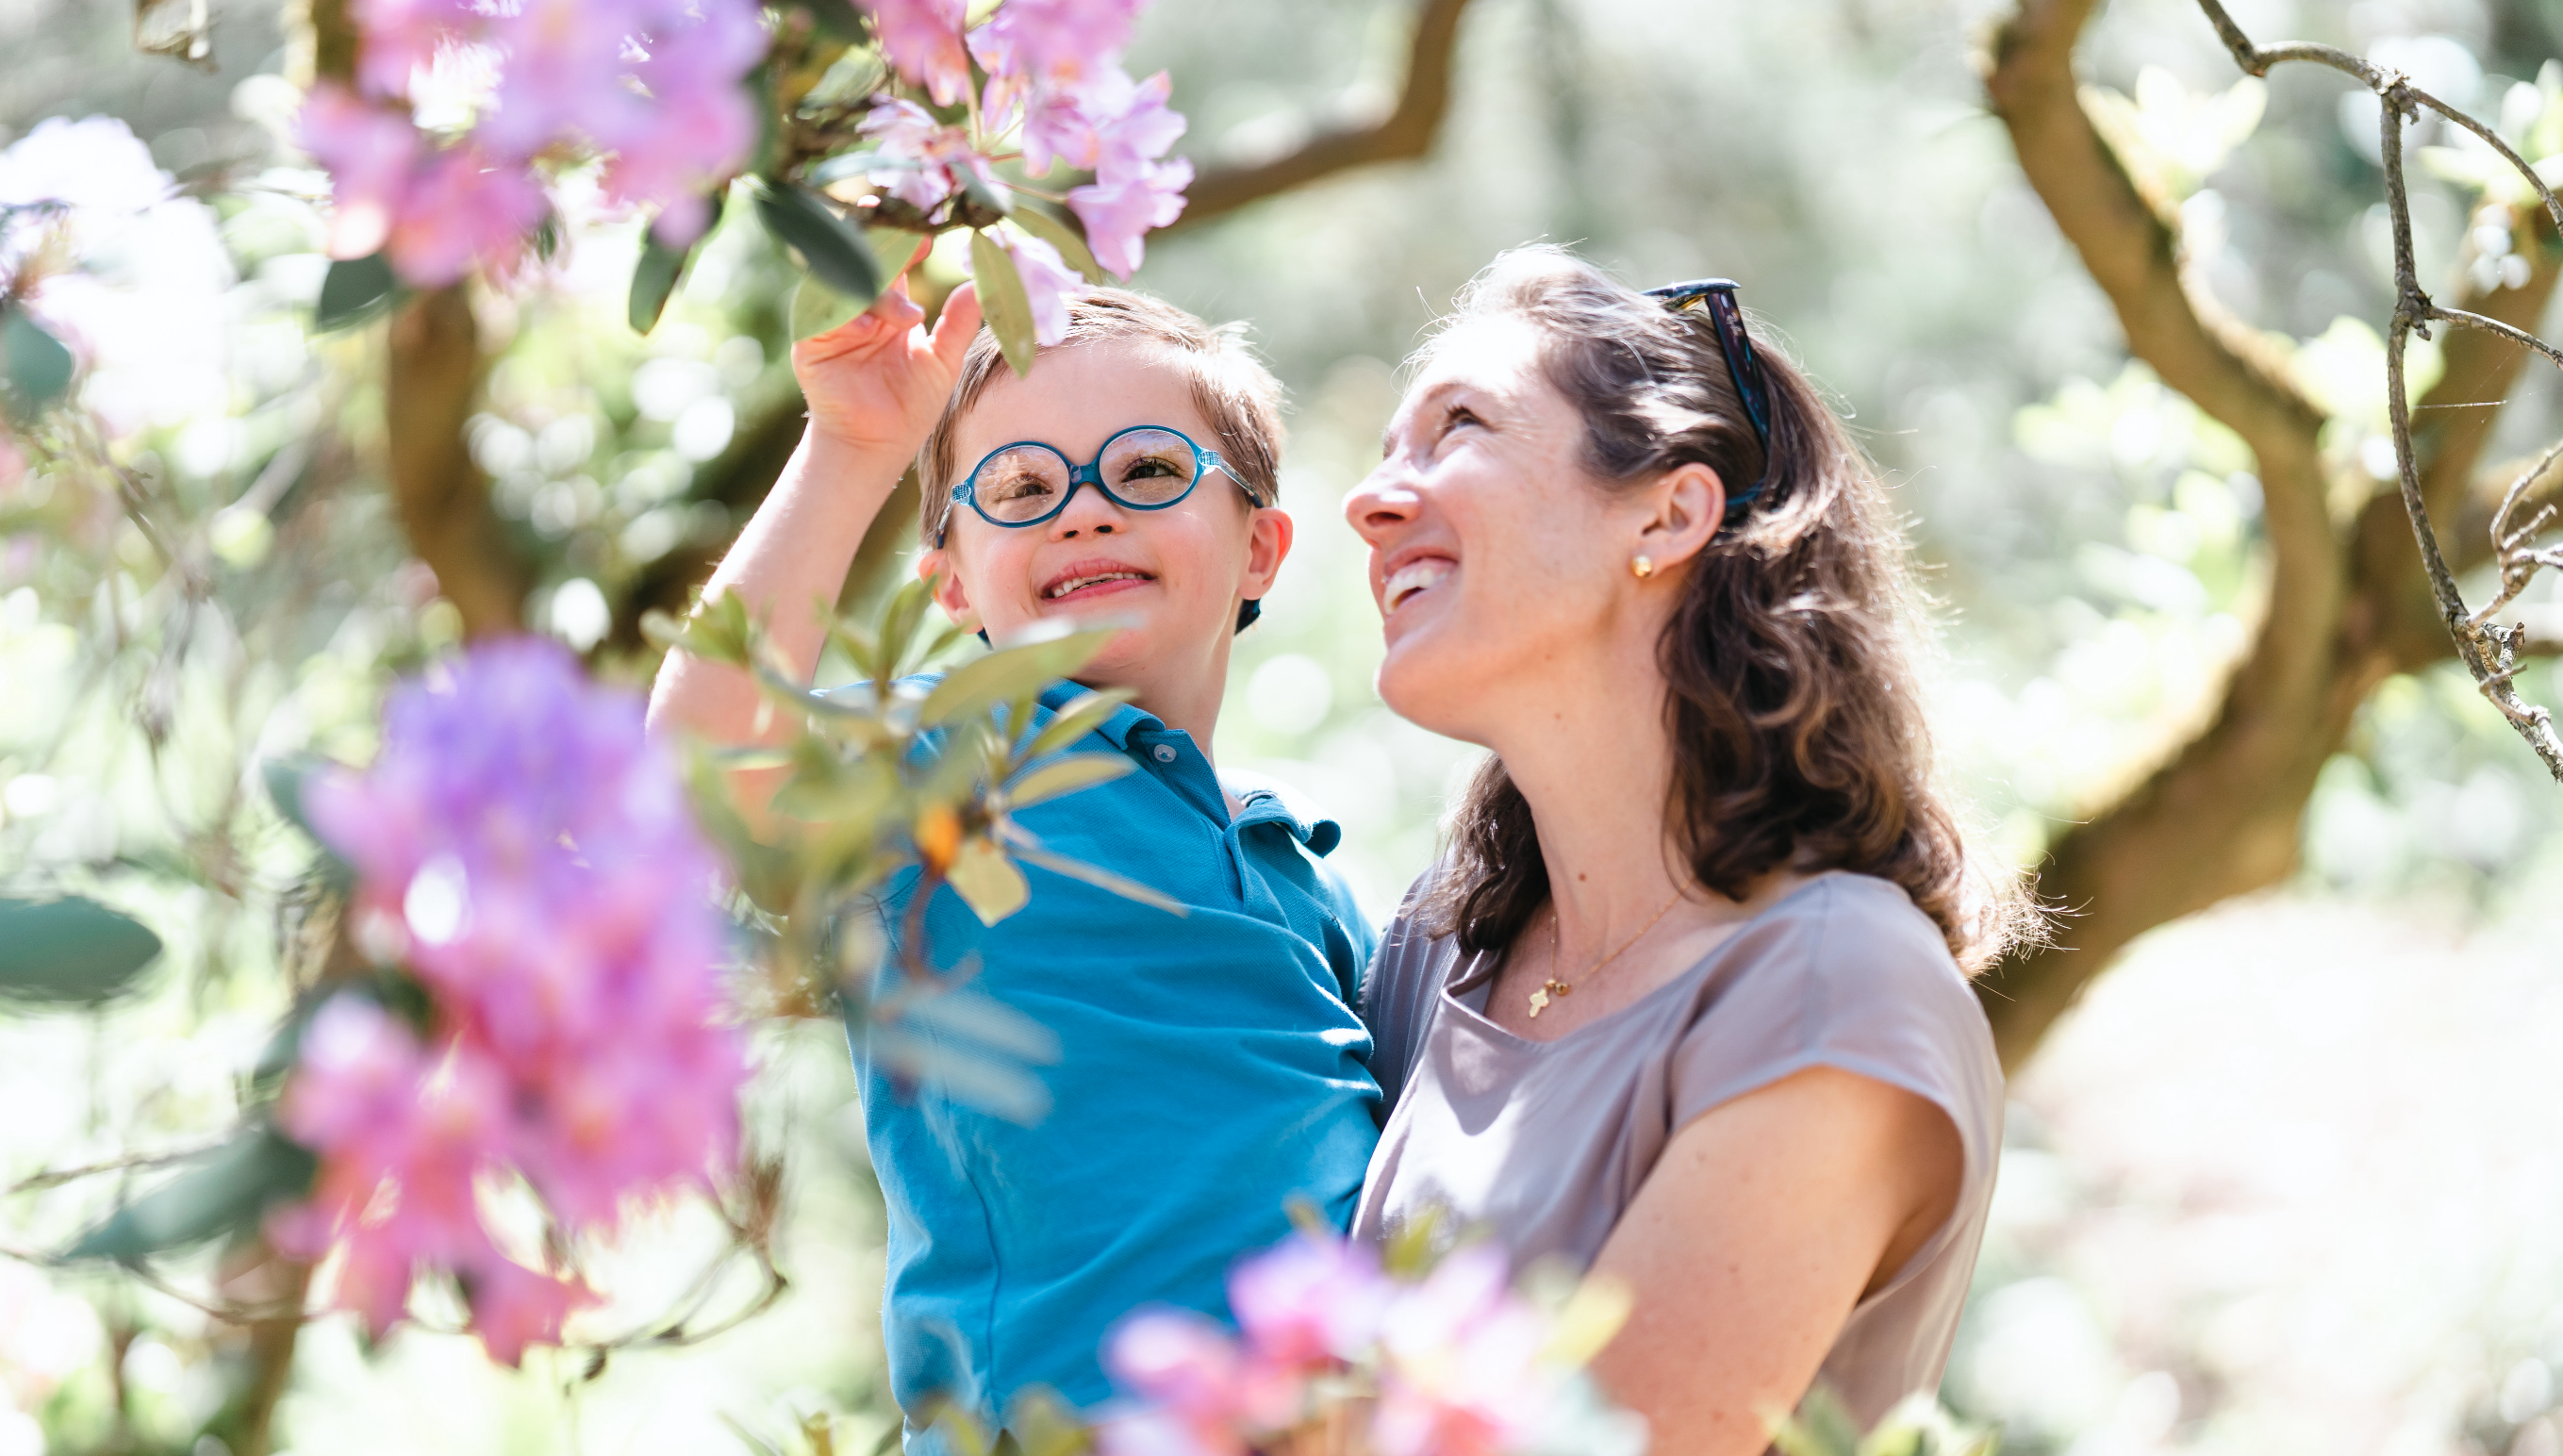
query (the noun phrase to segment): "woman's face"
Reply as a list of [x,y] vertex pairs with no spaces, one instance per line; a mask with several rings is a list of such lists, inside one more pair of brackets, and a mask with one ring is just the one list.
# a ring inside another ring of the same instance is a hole
[[1346,519],[1371,547],[1368,579],[1383,616],[1386,650],[1377,689],[1392,710],[1430,729],[1483,744],[1503,722],[1518,719],[1517,691],[1566,681],[1608,643],[1627,634],[1638,616],[1632,561],[1644,545],[1657,492],[1609,490],[1583,469],[1583,419],[1539,367],[1537,329],[1524,319],[1498,316],[1470,321],[1442,338],[1387,429],[1383,462],[1346,498]]
[[[1279,510],[1249,508],[1238,485],[1221,471],[1206,475],[1178,505],[1156,511],[1128,511],[1090,485],[1079,488],[1059,515],[1034,526],[1004,527],[982,519],[966,504],[954,505],[942,551],[925,553],[920,569],[948,568],[941,601],[954,618],[1001,638],[1043,620],[1117,618],[1132,624],[1080,674],[1081,679],[1137,686],[1139,677],[1214,651],[1230,635],[1240,598],[1265,595],[1289,544],[1288,520]],[[1076,465],[1090,464],[1109,437],[1132,426],[1168,426],[1210,450],[1218,438],[1192,401],[1189,379],[1156,344],[1111,339],[1045,353],[1028,377],[1001,371],[955,429],[955,459],[964,475],[994,449],[1026,440],[1052,445]]]

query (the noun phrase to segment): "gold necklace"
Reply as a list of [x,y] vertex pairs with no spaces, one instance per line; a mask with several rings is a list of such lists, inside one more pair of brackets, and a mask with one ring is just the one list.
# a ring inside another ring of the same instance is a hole
[[[1659,924],[1683,897],[1678,887],[1674,896],[1634,935],[1578,975],[1578,981],[1588,979],[1628,950]],[[1557,998],[1570,994],[1574,986],[1553,973],[1528,995],[1529,1015],[1533,1020]],[[1552,973],[1559,955],[1559,918],[1552,906]]]

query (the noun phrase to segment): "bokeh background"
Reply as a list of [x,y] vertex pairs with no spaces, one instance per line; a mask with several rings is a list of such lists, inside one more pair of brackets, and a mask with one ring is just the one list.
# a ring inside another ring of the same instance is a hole
[[[1296,781],[1343,820],[1342,864],[1374,918],[1392,914],[1475,750],[1402,724],[1372,693],[1378,625],[1338,501],[1374,458],[1406,356],[1462,282],[1504,246],[1560,241],[1643,285],[1719,273],[1742,280],[1757,324],[1819,375],[1890,478],[1938,599],[1942,744],[1992,839],[2024,864],[2197,726],[2246,639],[2260,581],[2259,491],[2239,442],[2127,358],[2116,320],[2025,181],[1977,71],[1989,0],[1477,0],[1461,37],[1453,111],[1429,159],[1343,175],[1153,243],[1139,283],[1215,319],[1244,319],[1293,395],[1283,493],[1301,543],[1238,660],[1216,756]],[[1945,1395],[2023,1452],[2563,1456],[2554,1407],[2563,1325],[2563,795],[2452,665],[2386,683],[2320,778],[2292,879],[2141,938],[2016,1077],[1998,1212]],[[0,2],[0,136],[58,114],[121,116],[195,195],[98,243],[113,287],[87,399],[152,467],[151,516],[186,528],[177,545],[0,459],[0,870],[94,891],[148,918],[172,947],[148,996],[98,1015],[0,1016],[0,1244],[56,1246],[115,1191],[21,1178],[220,1129],[285,993],[275,948],[302,852],[244,767],[296,748],[361,758],[388,682],[458,642],[461,621],[407,550],[379,476],[382,329],[313,335],[322,183],[289,142],[291,40],[273,5],[214,1],[209,66],[136,54],[130,7],[73,0]],[[585,228],[548,273],[476,306],[498,354],[471,437],[512,546],[534,565],[527,619],[634,683],[652,668],[631,618],[743,520],[722,487],[794,407],[783,348],[788,267],[736,208],[652,336],[622,324],[633,228]],[[305,1331],[280,1414],[283,1449],[318,1453],[797,1451],[812,1413],[863,1450],[887,1427],[877,1336],[881,1228],[839,1034],[808,1024],[764,1032],[756,1125],[794,1157],[783,1304],[702,1348],[493,1368],[471,1341],[420,1327],[369,1350],[344,1320]],[[2202,276],[2252,325],[2294,338],[2341,404],[2328,447],[2371,462],[2383,428],[2381,327],[2392,299],[2372,110],[2335,76],[2278,73],[2260,111],[2197,10],[2179,0],[2120,0],[2085,41],[2083,66],[2202,163],[2181,213]],[[0,1453],[224,1450],[200,1432],[237,1393],[246,1348],[174,1295],[0,1259]],[[1171,70],[1196,158],[1266,155],[1395,90],[1412,12],[1387,0],[1156,0],[1131,67]],[[2452,99],[2497,115],[2563,52],[2563,7],[2544,0],[2234,4],[2247,29],[2374,51]],[[672,1208],[603,1271],[621,1309],[665,1303],[720,1241],[705,1218]],[[2474,194],[2423,177],[2413,200],[2425,278],[2459,268]],[[2533,375],[2501,419],[2497,455],[2532,453],[2563,429],[2563,394]],[[2563,703],[2563,677],[2538,664],[2528,695]]]

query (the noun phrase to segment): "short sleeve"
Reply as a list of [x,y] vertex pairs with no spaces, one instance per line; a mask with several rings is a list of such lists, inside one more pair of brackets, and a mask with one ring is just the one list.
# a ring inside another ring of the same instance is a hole
[[1968,1187],[1990,1178],[1999,1146],[2002,1079],[1986,1018],[1934,924],[1892,883],[1861,875],[1830,875],[1743,933],[1762,943],[1736,945],[1725,960],[1731,971],[1705,993],[1674,1054],[1670,1083],[1674,1130],[1724,1104],[1810,1067],[1830,1066],[1903,1089],[1937,1106],[1949,1117],[1964,1146]]

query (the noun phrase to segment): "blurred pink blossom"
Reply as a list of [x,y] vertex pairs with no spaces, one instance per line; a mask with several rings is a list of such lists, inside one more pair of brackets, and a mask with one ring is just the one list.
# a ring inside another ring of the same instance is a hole
[[[709,217],[703,197],[742,166],[757,139],[757,113],[743,84],[768,47],[760,8],[750,0],[522,0],[505,6],[459,0],[359,0],[360,87],[386,104],[368,105],[334,87],[317,88],[302,116],[302,142],[333,176],[342,215],[332,228],[331,252],[358,257],[389,241],[395,269],[407,282],[428,287],[451,281],[474,266],[503,270],[521,257],[520,240],[547,211],[534,165],[593,154],[607,158],[603,192],[615,204],[660,208],[659,233],[673,243],[691,242]],[[461,138],[433,150],[407,110],[414,76],[460,48],[495,67],[494,87]]]
[[924,88],[937,105],[949,105],[960,100],[970,85],[969,60],[962,38],[968,0],[866,0],[874,30],[887,57],[905,79]]
[[1142,239],[1147,231],[1168,225],[1181,215],[1184,205],[1183,189],[1193,180],[1190,160],[1178,158],[1156,165],[1135,176],[1078,187],[1070,191],[1070,204],[1084,225],[1087,241],[1099,265],[1124,280],[1140,267],[1144,254]]
[[315,778],[305,795],[314,829],[356,869],[353,913],[361,939],[414,974],[429,994],[430,1045],[365,1001],[340,995],[315,1016],[282,1109],[282,1126],[322,1157],[313,1201],[279,1217],[276,1236],[305,1256],[344,1241],[340,1297],[379,1331],[400,1318],[411,1281],[422,1267],[455,1274],[493,1356],[512,1360],[528,1340],[553,1340],[584,1287],[509,1264],[481,1225],[476,1190],[486,1176],[522,1175],[565,1234],[610,1232],[632,1199],[707,1183],[734,1156],[745,1052],[718,985],[724,929],[708,899],[716,863],[692,823],[675,768],[643,734],[641,705],[628,694],[589,685],[565,650],[543,642],[495,643],[392,695],[383,753],[364,775]]
[[423,137],[406,116],[368,104],[339,86],[323,83],[313,88],[298,118],[299,142],[332,176],[335,204],[326,244],[330,257],[345,259],[369,256],[383,247],[402,208],[406,205]]
[[525,166],[492,158],[470,144],[446,148],[411,176],[391,225],[387,245],[394,272],[412,284],[431,288],[453,283],[478,266],[504,274],[523,258],[527,236],[540,223],[549,205],[541,184]]
[[1540,1429],[1563,1388],[1565,1371],[1541,1359],[1548,1333],[1546,1320],[1507,1288],[1508,1259],[1499,1247],[1482,1243],[1449,1255],[1423,1284],[1401,1290],[1383,1314],[1380,1330],[1383,1373],[1370,1439],[1379,1456],[1496,1456],[1522,1447]]
[[[1048,83],[1075,85],[1109,63],[1128,45],[1132,25],[1146,0],[1007,0],[986,23],[969,33],[969,46],[996,86]],[[1008,93],[1001,92],[991,110],[1001,110]]]
[[1358,1356],[1377,1339],[1379,1324],[1396,1292],[1369,1245],[1303,1232],[1237,1266],[1227,1282],[1230,1307],[1248,1343],[1268,1359],[1300,1368]]

